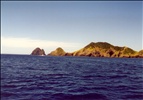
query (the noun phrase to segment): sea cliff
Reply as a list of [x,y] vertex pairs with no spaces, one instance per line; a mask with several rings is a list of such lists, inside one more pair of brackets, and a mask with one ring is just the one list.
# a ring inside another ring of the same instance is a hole
[[31,55],[42,55],[40,56],[46,55],[44,49],[41,49],[38,47],[32,51]]

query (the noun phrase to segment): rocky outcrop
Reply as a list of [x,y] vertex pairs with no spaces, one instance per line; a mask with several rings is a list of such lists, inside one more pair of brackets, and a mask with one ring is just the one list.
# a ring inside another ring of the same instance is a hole
[[65,53],[65,56],[73,56],[73,53]]
[[39,48],[38,46],[37,48],[32,51],[31,55],[43,55],[41,56],[46,55],[44,50]]
[[73,56],[84,56],[99,57],[125,57],[130,58],[137,57],[139,56],[137,51],[134,51],[133,49],[126,47],[122,47],[114,46],[106,42],[98,42],[96,43],[92,42],[83,48],[77,51],[73,52]]
[[138,53],[138,58],[143,58],[143,50],[140,50]]
[[[68,53],[66,52],[60,47],[48,54],[48,55],[55,56],[81,56],[96,57],[119,57],[123,58],[121,57],[128,58],[143,58],[143,50],[141,50],[138,52],[130,48],[125,46],[123,47],[115,46],[106,42],[95,42],[97,43],[92,42],[91,43],[87,45],[83,48],[81,48],[81,49],[74,52]],[[45,55],[45,53],[43,49],[37,48],[30,54],[33,55]]]
[[58,47],[55,51],[53,51],[47,55],[56,56],[65,56],[66,53],[65,52],[62,48]]

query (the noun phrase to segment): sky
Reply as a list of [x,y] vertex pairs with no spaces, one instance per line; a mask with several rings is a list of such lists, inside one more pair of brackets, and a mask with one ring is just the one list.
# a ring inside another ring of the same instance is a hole
[[142,37],[143,39],[142,31],[142,27],[143,23],[142,18],[143,14],[143,6],[142,8],[143,2],[141,1],[1,1],[1,54],[30,54],[36,47],[40,47],[40,48],[45,50],[46,54],[47,54],[54,50],[58,47],[62,47],[66,52],[72,52],[78,50],[82,48],[91,42],[107,42],[113,45],[118,46],[126,46],[131,48],[137,51],[143,49],[143,44]]

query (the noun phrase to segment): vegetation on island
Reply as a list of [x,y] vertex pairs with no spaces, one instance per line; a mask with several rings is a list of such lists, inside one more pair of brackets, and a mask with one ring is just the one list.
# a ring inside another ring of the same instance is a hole
[[[55,50],[48,54],[48,55],[55,56],[81,56],[96,57],[119,57],[134,58],[143,58],[143,50],[142,50],[138,52],[130,48],[125,46],[123,47],[115,46],[109,43],[105,42],[92,42],[90,43],[84,47],[79,50],[75,51],[71,53],[66,52],[60,47],[59,47]],[[39,54],[37,55],[39,55],[43,54],[41,55],[45,55],[44,51],[42,48],[40,52],[36,54],[36,53],[32,53],[35,52],[39,51],[39,47],[38,50],[36,49],[30,54],[35,55]]]
[[47,55],[56,56],[65,56],[65,51],[60,47],[59,47],[54,51],[53,51]]

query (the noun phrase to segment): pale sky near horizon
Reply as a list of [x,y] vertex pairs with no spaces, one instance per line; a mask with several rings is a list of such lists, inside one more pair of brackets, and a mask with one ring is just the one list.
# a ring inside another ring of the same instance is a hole
[[14,54],[29,54],[37,47],[43,48],[47,54],[54,50],[58,47],[62,47],[66,52],[72,52],[82,48],[91,42],[107,42],[116,46],[127,46],[137,51],[143,49],[143,45],[142,38],[143,38],[142,31],[142,27],[143,23],[142,18],[143,14],[142,10],[143,10],[142,6],[143,2],[141,1],[1,1],[1,53]]

